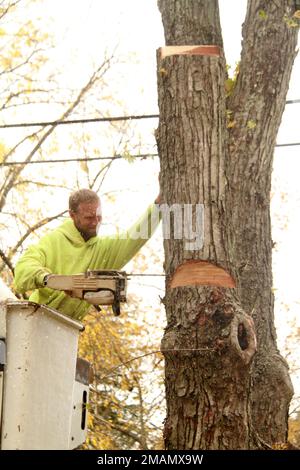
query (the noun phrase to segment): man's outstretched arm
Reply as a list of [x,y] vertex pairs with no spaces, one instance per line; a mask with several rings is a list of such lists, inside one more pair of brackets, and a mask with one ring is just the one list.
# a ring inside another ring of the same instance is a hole
[[155,199],[155,203],[148,207],[144,213],[132,227],[127,231],[117,235],[103,239],[103,242],[107,244],[105,252],[106,252],[103,268],[112,269],[120,269],[128,263],[142,247],[151,237],[155,231],[161,219],[161,215],[158,206],[161,201],[160,195]]

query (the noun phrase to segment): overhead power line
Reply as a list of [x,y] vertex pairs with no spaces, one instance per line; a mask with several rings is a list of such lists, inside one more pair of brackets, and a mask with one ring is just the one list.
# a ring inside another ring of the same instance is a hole
[[296,143],[290,143],[278,144],[274,147],[284,147],[295,146],[299,146],[300,144],[300,142]]
[[157,277],[155,276],[161,277],[161,276],[165,277],[165,274],[163,273],[128,273],[127,276],[129,277],[134,276],[141,277],[145,276],[146,277]]
[[[151,119],[155,119],[159,118],[159,114],[151,114],[147,115],[140,115],[120,116],[110,117],[78,119],[66,120],[46,121],[26,123],[20,123],[4,124],[0,125],[0,129],[14,128],[31,127],[53,126],[75,124],[89,123],[104,122],[111,122],[131,120]],[[295,104],[300,103],[300,99],[296,99],[292,100],[287,100],[285,104]]]
[[[61,159],[47,160],[39,160],[24,162],[23,161],[7,162],[0,163],[0,167],[9,166],[19,165],[42,164],[62,163],[79,162],[87,162],[104,160],[111,160],[126,159],[127,157],[123,155],[114,155],[116,156],[102,157],[80,158]],[[144,154],[130,155],[129,159],[134,159],[136,158],[145,159],[153,157],[158,157],[158,153],[154,153],[150,154]],[[275,147],[285,147],[300,146],[300,142],[292,143],[276,144]]]
[[99,160],[111,160],[124,159],[124,161],[127,157],[129,161],[132,158],[139,158],[144,159],[152,157],[156,157],[159,155],[157,154],[145,154],[131,155],[128,157],[124,155],[119,155],[107,157],[102,157],[80,158],[63,159],[47,160],[40,160],[24,162],[20,161],[16,162],[8,162],[0,163],[0,167],[3,166],[21,165],[38,164],[49,163],[47,164],[56,163],[65,163],[74,162],[78,161],[87,162]]
[[48,121],[38,122],[25,123],[5,124],[0,125],[0,129],[13,128],[32,127],[51,126],[86,123],[107,122],[111,122],[131,120],[150,119],[155,119],[159,117],[156,113],[151,115],[142,115],[120,116],[113,117],[93,118],[80,119],[64,120]]
[[286,104],[289,104],[300,103],[300,99],[296,99],[294,100],[288,100],[287,99]]

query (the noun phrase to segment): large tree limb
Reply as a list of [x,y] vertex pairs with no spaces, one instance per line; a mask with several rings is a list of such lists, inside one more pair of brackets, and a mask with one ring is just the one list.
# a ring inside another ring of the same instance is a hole
[[[253,186],[261,175],[265,173],[275,145],[277,133],[281,120],[293,64],[296,54],[298,28],[289,26],[287,18],[292,16],[295,10],[295,0],[281,0],[277,2],[271,2],[267,0],[249,0],[246,17],[243,27],[243,43],[240,64],[236,84],[231,95],[228,100],[228,109],[232,112],[231,119],[234,123],[229,132],[230,159],[238,158],[244,162],[243,166],[246,171],[251,169],[251,182]],[[263,152],[259,152],[258,143],[264,142]],[[239,171],[243,170],[239,164]]]
[[257,334],[258,350],[252,368],[251,407],[253,428],[266,442],[271,443],[277,440],[285,440],[287,423],[286,419],[289,402],[293,391],[286,364],[281,360],[277,350],[276,335],[273,318],[274,301],[272,289],[272,244],[270,214],[270,196],[273,156],[274,147],[285,104],[291,73],[296,51],[298,28],[291,27],[288,20],[295,11],[295,0],[249,0],[243,30],[243,44],[240,64],[236,84],[227,101],[231,124],[229,130],[226,166],[226,194],[225,229],[231,260],[237,285],[237,292],[242,306],[253,318]]

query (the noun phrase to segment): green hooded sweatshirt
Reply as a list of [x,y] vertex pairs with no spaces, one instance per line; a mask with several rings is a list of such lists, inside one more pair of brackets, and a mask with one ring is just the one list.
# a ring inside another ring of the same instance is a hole
[[159,222],[160,218],[157,207],[152,204],[139,220],[126,232],[119,235],[101,237],[95,236],[85,241],[75,226],[72,219],[68,219],[59,227],[42,238],[38,244],[29,247],[16,265],[14,284],[16,291],[21,293],[34,290],[28,300],[51,307],[77,320],[82,320],[91,306],[85,301],[68,296],[64,292],[51,289],[43,286],[44,277],[49,273],[67,275],[83,273],[89,270],[114,269],[119,270],[123,268],[146,242],[151,237]]

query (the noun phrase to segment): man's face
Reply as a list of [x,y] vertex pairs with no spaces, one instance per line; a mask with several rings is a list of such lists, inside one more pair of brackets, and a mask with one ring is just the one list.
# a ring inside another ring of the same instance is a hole
[[76,211],[70,211],[70,216],[73,220],[76,227],[81,234],[85,241],[86,241],[95,236],[96,236],[102,219],[101,210],[101,205],[99,201],[92,202],[80,203]]

